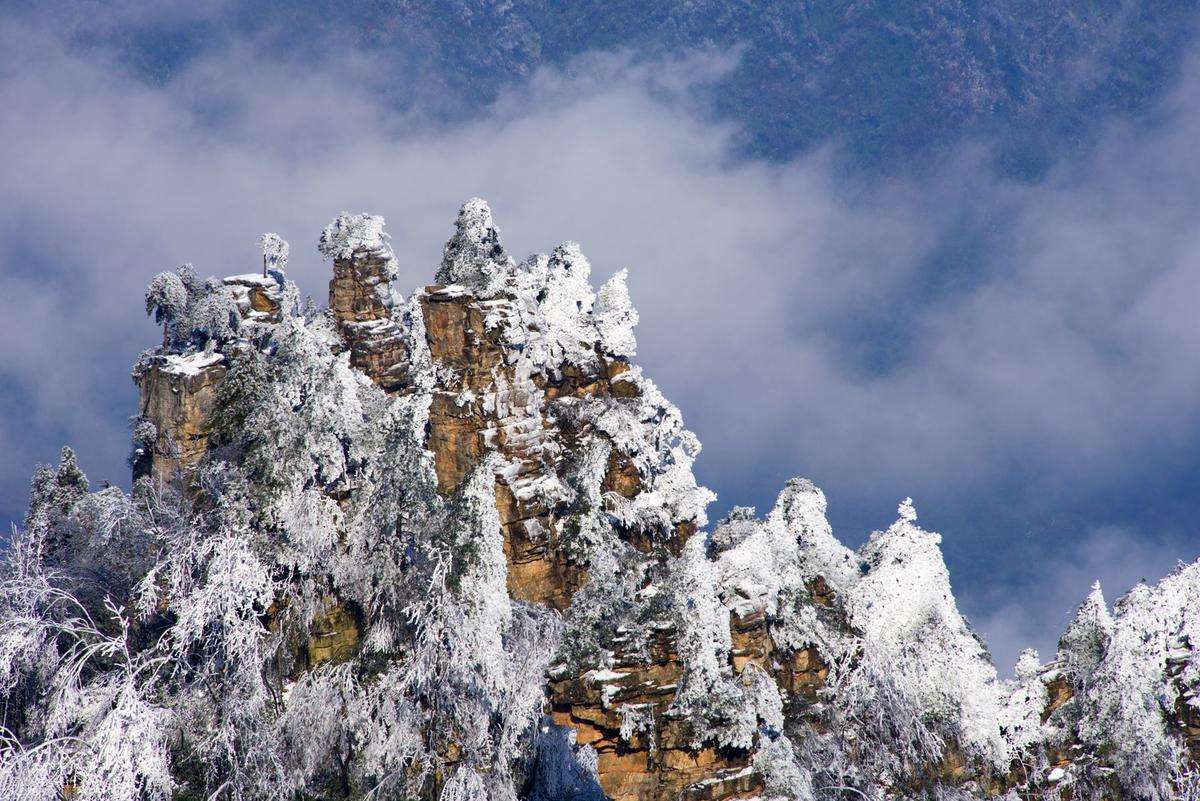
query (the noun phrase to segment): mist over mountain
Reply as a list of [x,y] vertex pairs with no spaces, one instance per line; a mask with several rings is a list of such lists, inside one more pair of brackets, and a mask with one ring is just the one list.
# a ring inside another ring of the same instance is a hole
[[[743,127],[743,150],[780,160],[833,141],[848,148],[854,165],[887,170],[906,169],[968,135],[999,143],[999,156],[1009,170],[1033,174],[1094,137],[1101,115],[1143,111],[1176,75],[1195,31],[1196,9],[1182,1],[1135,4],[1120,1],[847,3],[671,2],[648,4],[465,1],[442,3],[361,1],[346,3],[217,3],[186,11],[133,11],[137,4],[59,9],[55,20],[78,46],[117,48],[128,68],[152,81],[164,81],[207,51],[248,35],[263,52],[287,53],[300,59],[329,57],[331,48],[348,46],[381,57],[393,72],[375,75],[378,90],[397,106],[418,106],[451,117],[471,115],[541,67],[568,67],[583,53],[624,49],[646,60],[700,50],[738,53],[736,66],[695,99],[716,119],[736,119]],[[390,80],[417,74],[423,81]]]

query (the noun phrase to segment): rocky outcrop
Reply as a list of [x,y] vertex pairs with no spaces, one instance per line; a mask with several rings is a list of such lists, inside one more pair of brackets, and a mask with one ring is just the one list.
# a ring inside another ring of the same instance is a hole
[[225,357],[220,353],[202,354],[184,356],[167,354],[153,357],[135,378],[139,386],[139,417],[151,425],[136,444],[141,451],[135,461],[135,479],[147,475],[158,481],[168,482],[197,462],[206,451],[211,430],[210,418],[216,399],[218,387],[226,372]]
[[761,781],[749,767],[749,754],[708,746],[692,748],[693,731],[686,721],[668,713],[682,672],[674,645],[677,631],[663,626],[650,642],[647,655],[618,650],[611,668],[550,680],[550,691],[554,722],[575,729],[577,741],[597,750],[599,783],[608,797],[633,801],[655,801],[680,798],[707,799],[751,797],[762,790]]
[[402,331],[395,320],[396,290],[393,284],[396,273],[395,259],[382,228],[382,218],[366,215],[341,215],[322,235],[320,251],[333,261],[333,275],[329,284],[329,307],[338,324],[351,355],[351,364],[366,373],[385,390],[396,391],[405,388],[409,356]]
[[335,603],[314,619],[309,631],[309,639],[306,647],[307,667],[315,667],[325,663],[340,663],[352,658],[357,652],[361,638],[360,625],[357,617],[345,603]]
[[[462,286],[430,285],[414,297],[437,380],[432,389],[426,445],[433,457],[439,490],[449,497],[488,452],[498,452],[506,465],[496,482],[496,501],[503,533],[511,598],[565,609],[587,578],[587,568],[565,555],[560,541],[569,516],[570,457],[580,443],[610,437],[566,412],[573,402],[607,397],[618,403],[636,403],[641,393],[625,358],[601,351],[581,365],[567,364],[554,376],[528,370],[506,327],[519,323],[521,299],[515,291],[481,299]],[[577,730],[577,742],[596,749],[600,784],[612,799],[727,798],[746,797],[761,788],[744,753],[689,748],[690,733],[685,722],[666,714],[680,676],[673,648],[673,630],[660,630],[647,658],[619,653],[612,673],[563,677],[548,684],[554,720]],[[381,274],[377,260],[358,254],[335,261],[329,303],[353,352],[362,347],[358,324],[391,311],[377,300]],[[673,520],[664,537],[654,537],[632,527],[621,532],[632,545],[655,560],[675,555],[695,529],[694,519]],[[643,491],[643,479],[632,462],[613,447],[604,466],[603,489],[633,500]],[[373,360],[356,357],[354,362],[383,389],[404,394],[414,387],[388,359]],[[620,736],[630,709],[641,709],[645,727],[629,737]],[[760,638],[765,626],[759,619],[756,629]]]
[[[564,520],[552,501],[558,495],[538,493],[538,486],[562,487],[568,483],[565,458],[570,452],[570,443],[597,434],[559,419],[551,407],[563,398],[612,396],[612,378],[628,368],[624,361],[598,358],[592,370],[572,370],[553,381],[521,376],[507,358],[502,329],[488,318],[508,313],[511,299],[478,300],[460,290],[431,285],[420,300],[429,351],[443,378],[433,389],[427,446],[433,454],[440,490],[449,495],[487,452],[497,450],[508,464],[497,482],[497,506],[505,533],[510,592],[515,599],[543,603],[563,610],[584,579],[584,570],[561,556],[558,539]],[[631,497],[637,493],[637,478],[615,458],[608,467],[605,483],[622,486]]]
[[[575,745],[594,750],[598,785],[614,801],[754,798],[778,791],[759,757],[767,738],[806,742],[829,760],[869,761],[863,750],[903,740],[884,780],[890,797],[959,793],[980,797],[1069,798],[1083,776],[1100,788],[1113,772],[1111,757],[1086,744],[1078,731],[1079,690],[1053,662],[1030,680],[1026,715],[1003,718],[1006,726],[1038,729],[1010,749],[998,724],[981,736],[968,715],[994,714],[995,671],[954,604],[935,535],[917,528],[911,503],[901,504],[899,521],[854,554],[835,542],[824,519],[824,497],[809,482],[793,481],[764,522],[742,509],[705,538],[718,619],[713,674],[749,700],[753,684],[765,675],[783,720],[759,725],[751,709],[750,735],[722,745],[679,705],[680,688],[692,679],[682,651],[684,611],[642,602],[637,633],[618,622],[594,664],[560,662],[547,676],[547,715],[554,724],[573,730]],[[328,301],[334,350],[387,394],[429,400],[423,435],[441,497],[451,500],[484,463],[495,464],[494,491],[510,598],[579,616],[577,600],[598,567],[596,544],[582,528],[601,518],[616,541],[602,541],[603,557],[633,556],[614,568],[636,576],[635,594],[644,601],[666,590],[701,525],[710,493],[696,485],[689,466],[697,448],[675,410],[631,362],[633,320],[622,276],[596,299],[587,281],[588,264],[574,245],[516,265],[504,251],[485,203],[465,205],[438,276],[454,283],[423,286],[406,299],[395,289],[399,269],[379,217],[343,214],[323,234],[320,250],[333,261]],[[207,452],[215,393],[228,368],[225,354],[156,354],[139,374],[142,418],[153,428],[140,469],[162,481],[186,471]],[[863,703],[883,705],[910,691],[890,671],[896,662],[929,667],[946,687],[917,687],[950,723],[933,732],[924,710],[899,722],[877,709],[838,711],[847,678],[869,662],[877,687],[853,686]],[[333,600],[311,623],[297,660],[305,670],[356,658],[363,631],[358,611]],[[1195,760],[1200,759],[1200,710],[1191,673],[1191,645],[1184,642],[1167,662],[1177,694],[1170,720]],[[269,328],[287,317],[281,281],[240,275],[225,282],[246,322]],[[836,728],[865,720],[881,729],[863,744]]]
[[[168,481],[197,463],[207,449],[212,427],[211,415],[217,400],[217,390],[229,367],[229,355],[215,349],[183,353],[172,352],[165,346],[144,359],[135,367],[133,378],[139,389],[139,416],[135,422],[133,464],[134,479],[149,475],[158,481]],[[270,275],[246,274],[227,277],[214,287],[236,312],[243,334],[252,339],[256,333],[267,332],[282,319],[286,287],[282,273],[275,272]],[[232,356],[239,348],[235,346],[229,349]]]
[[404,388],[408,356],[401,331],[392,319],[389,272],[389,256],[360,249],[348,258],[334,260],[334,275],[330,283],[330,307],[339,323],[351,355],[351,364],[369,375],[384,389],[394,391]]
[[273,324],[281,321],[284,284],[280,274],[270,275],[246,274],[226,277],[222,283],[235,302],[244,321],[249,321]]
[[[488,452],[498,452],[508,465],[497,481],[496,495],[509,563],[509,586],[513,598],[564,609],[585,578],[585,570],[560,556],[558,538],[563,522],[554,488],[568,484],[566,456],[572,452],[573,444],[599,435],[593,426],[574,425],[555,413],[566,399],[611,397],[635,401],[640,392],[635,382],[621,379],[630,368],[627,359],[602,353],[586,366],[567,365],[559,375],[523,374],[514,346],[505,340],[506,326],[517,316],[520,299],[508,294],[481,300],[460,286],[425,286],[414,299],[437,380],[431,391],[427,447],[433,455],[439,490],[448,497]],[[381,301],[386,272],[382,258],[364,248],[345,258],[335,258],[329,305],[346,338],[354,364],[387,392],[414,392],[414,383],[405,372],[409,357],[393,317],[399,310]],[[632,499],[641,491],[637,470],[614,449],[604,477],[604,487]],[[630,538],[646,551],[678,552],[680,544],[694,528],[691,520],[679,520],[670,535],[659,543],[631,533]]]
[[[624,801],[667,801],[671,799],[729,799],[758,797],[764,790],[762,778],[751,764],[751,752],[708,745],[695,747],[693,726],[670,709],[683,672],[674,646],[679,632],[666,624],[656,630],[650,646],[616,651],[612,667],[575,676],[551,677],[550,694],[554,722],[574,729],[579,743],[592,746],[598,754],[598,778],[607,797]],[[744,620],[734,615],[731,624],[734,647],[730,654],[734,673],[740,675],[749,663],[764,669],[777,682],[790,717],[802,722],[824,683],[829,670],[813,648],[786,654],[776,648],[761,614]]]

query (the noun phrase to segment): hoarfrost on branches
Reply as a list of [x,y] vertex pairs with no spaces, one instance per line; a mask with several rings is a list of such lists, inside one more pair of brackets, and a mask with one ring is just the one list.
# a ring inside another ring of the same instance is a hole
[[232,338],[240,326],[241,320],[240,311],[230,295],[224,291],[223,285],[215,279],[211,278],[204,282],[202,292],[197,294],[188,311],[188,321],[191,336],[210,349],[214,344],[227,341]]
[[169,325],[184,315],[187,306],[188,292],[179,274],[172,272],[160,272],[149,282],[145,294],[145,305],[147,315],[153,314],[156,323]]
[[260,238],[260,244],[263,255],[264,273],[273,270],[281,271],[286,270],[290,248],[288,242],[276,233],[266,232]]
[[677,520],[691,520],[699,527],[707,523],[706,507],[717,497],[709,489],[698,486],[691,468],[700,451],[700,443],[693,433],[685,429],[679,410],[665,398],[652,381],[642,376],[639,368],[633,367],[619,376],[637,386],[636,396],[630,404],[596,403],[583,407],[578,413],[609,438],[616,450],[629,459],[644,481],[644,490],[632,499],[611,498],[613,515],[624,525],[641,527],[650,531],[669,531]]
[[156,322],[164,326],[163,348],[169,353],[182,353],[195,349],[211,350],[234,339],[241,328],[242,315],[234,299],[221,282],[214,278],[199,280],[191,264],[185,264],[173,272],[161,272],[153,278],[147,288],[145,296],[145,307],[148,315],[153,314]]
[[135,651],[124,610],[107,599],[102,607],[107,619],[98,624],[87,607],[65,589],[55,586],[56,576],[46,571],[36,547],[23,532],[15,538],[0,573],[0,693],[8,701],[22,684],[42,706],[15,710],[5,704],[0,722],[0,796],[16,801],[55,798],[71,789],[77,797],[97,801],[152,801],[169,798],[174,786],[167,749],[170,714],[152,700],[163,660],[153,653]]
[[1049,699],[1045,683],[1041,680],[1040,665],[1037,652],[1026,648],[1019,656],[1015,669],[1015,679],[1007,685],[1007,697],[1003,699],[1000,715],[1000,726],[1012,756],[1031,752],[1034,746],[1046,737],[1041,722],[1041,717]]
[[627,285],[628,270],[622,268],[601,286],[595,305],[595,317],[602,345],[609,353],[626,358],[633,357],[636,353],[636,340],[633,331],[639,320],[639,316],[631,301]]
[[1063,668],[1077,685],[1084,686],[1104,659],[1113,631],[1113,621],[1099,581],[1093,584],[1090,592],[1078,609],[1075,616],[1060,639],[1059,648],[1059,660]]
[[384,232],[385,221],[382,216],[363,213],[353,214],[344,212],[333,220],[324,230],[320,236],[318,250],[325,258],[340,259],[350,259],[358,250],[388,259],[393,258],[388,235]]
[[774,538],[777,543],[785,538],[796,540],[801,574],[805,581],[821,576],[836,590],[844,591],[856,577],[857,567],[854,554],[835,538],[826,517],[827,502],[823,492],[808,479],[794,478],[787,482],[767,520],[767,526],[775,530]]
[[497,293],[504,285],[512,271],[513,265],[500,240],[500,232],[494,221],[488,204],[480,198],[472,198],[461,207],[455,224],[456,232],[445,246],[442,261],[436,272],[436,279],[440,284],[461,286],[481,297],[489,297]]
[[884,532],[875,532],[859,552],[865,571],[850,592],[849,603],[852,621],[864,634],[864,664],[876,663],[879,671],[893,675],[898,691],[916,708],[965,742],[975,753],[999,763],[1005,761],[1006,751],[997,726],[1000,687],[984,646],[957,610],[943,559],[939,548],[940,536],[920,529],[910,499],[900,504],[898,520]]
[[567,242],[556,248],[548,259],[543,299],[540,308],[547,327],[547,334],[555,339],[555,349],[563,354],[566,359],[575,363],[588,363],[592,358],[590,345],[598,339],[592,315],[594,296],[589,280],[591,266],[577,243]]
[[575,730],[545,722],[538,735],[535,749],[529,801],[603,801],[606,797],[599,784],[597,773],[597,754],[590,745],[577,745]]
[[[1152,588],[1140,583],[1117,602],[1110,616],[1097,584],[1060,642],[1060,661],[1074,678],[1079,696],[1071,702],[1081,740],[1100,752],[1110,754],[1123,786],[1137,797],[1156,800],[1176,797],[1174,767],[1184,762],[1183,744],[1169,726],[1168,717],[1180,702],[1181,688],[1194,688],[1200,673],[1194,644],[1200,636],[1200,562],[1180,567]],[[1194,689],[1184,703],[1196,704]]]
[[508,598],[502,536],[494,500],[494,477],[497,465],[495,456],[487,458],[474,470],[448,505],[448,517],[419,548],[418,568],[428,585],[406,610],[416,631],[405,683],[429,711],[431,729],[461,750],[461,770],[474,767],[488,772],[491,792],[507,786],[506,794],[513,793],[507,779],[508,759],[520,739],[529,735],[541,712],[543,675],[558,636],[558,623],[543,611],[514,606]]
[[765,798],[782,801],[814,801],[815,797],[811,772],[798,762],[791,743],[787,737],[777,736],[765,740],[755,754],[753,762],[754,768],[763,778],[766,793]]
[[475,770],[468,766],[463,765],[456,768],[444,786],[439,797],[439,801],[491,801],[492,797],[489,793],[488,788],[483,779]]
[[746,703],[744,693],[732,677],[728,656],[732,646],[728,616],[716,593],[716,573],[712,564],[705,556],[702,541],[693,537],[684,547],[679,566],[680,586],[675,589],[677,623],[679,632],[677,643],[682,672],[671,710],[688,718],[694,726],[693,746],[697,747],[710,738],[724,746],[749,749],[756,730],[755,709]]

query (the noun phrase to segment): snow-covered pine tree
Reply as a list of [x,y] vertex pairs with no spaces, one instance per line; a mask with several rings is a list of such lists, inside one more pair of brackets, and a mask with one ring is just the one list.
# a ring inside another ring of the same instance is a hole
[[266,277],[271,270],[285,271],[290,251],[289,243],[276,233],[266,232],[260,238],[260,245],[262,249],[263,261],[263,276]]

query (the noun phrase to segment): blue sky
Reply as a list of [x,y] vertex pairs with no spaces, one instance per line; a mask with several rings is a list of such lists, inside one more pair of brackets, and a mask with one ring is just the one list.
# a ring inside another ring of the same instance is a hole
[[1200,554],[1196,525],[1200,460],[1200,167],[1193,156],[1200,129],[1200,66],[1187,58],[1192,18],[1180,5],[1116,10],[1067,31],[1001,3],[987,16],[969,5],[862,7],[829,19],[727,17],[715,3],[705,15],[559,20],[542,4],[288,6],[210,2],[175,11],[135,3],[16,6],[0,25],[0,334],[0,515],[19,520],[32,467],[72,443],[93,480],[126,484],[127,419],[137,403],[127,366],[157,335],[141,314],[141,290],[151,274],[189,260],[213,275],[255,269],[257,234],[276,230],[292,242],[292,277],[322,300],[329,270],[314,249],[319,230],[340,210],[384,213],[409,285],[428,282],[459,203],[475,194],[490,200],[511,253],[546,251],[567,238],[580,242],[599,279],[624,266],[641,315],[639,358],[706,445],[696,471],[720,496],[713,519],[736,503],[767,508],[787,477],[805,474],[826,490],[835,531],[851,545],[892,521],[898,500],[911,494],[926,526],[940,531],[960,604],[986,636],[1004,670],[1024,643],[1048,653],[1062,624],[1096,577],[1112,595]]

